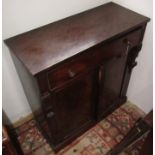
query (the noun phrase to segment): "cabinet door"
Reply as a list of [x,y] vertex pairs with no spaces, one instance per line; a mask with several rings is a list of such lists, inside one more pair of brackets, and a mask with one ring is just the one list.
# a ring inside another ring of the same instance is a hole
[[119,99],[123,98],[121,95],[121,90],[123,79],[124,72],[126,64],[126,60],[127,56],[122,56],[120,57],[115,57],[107,61],[100,67],[99,76],[99,82],[100,88],[98,110],[98,118],[101,118],[114,109],[111,109],[114,107],[117,101],[119,101]]
[[[95,102],[97,99],[97,88],[98,76],[98,72],[94,71],[96,72],[89,72],[79,75],[81,76],[76,77],[71,81],[63,86],[51,92],[53,108],[54,117],[48,119],[51,121],[51,124],[55,124],[55,126],[51,126],[52,132],[53,130],[52,128],[55,128],[53,135],[54,139],[54,143],[57,144],[70,137],[81,130],[88,127],[89,126],[93,123],[94,123],[94,114],[95,116],[94,109]],[[53,120],[56,123],[52,123]]]

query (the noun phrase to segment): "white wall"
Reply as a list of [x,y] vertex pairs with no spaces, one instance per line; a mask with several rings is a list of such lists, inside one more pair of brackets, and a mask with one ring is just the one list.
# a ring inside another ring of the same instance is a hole
[[2,81],[2,100],[3,108],[6,113],[11,120],[14,121],[18,120],[20,116],[21,117],[24,116],[30,113],[31,111],[24,93],[20,82],[17,74],[13,63],[10,55],[9,51],[5,45],[3,43],[3,53],[2,58],[3,56],[2,65],[2,71],[3,69],[2,76],[3,80]]
[[129,8],[137,12],[147,16],[151,18],[151,22],[147,24],[146,32],[144,37],[143,46],[141,51],[137,60],[138,64],[138,66],[133,70],[133,74],[132,74],[130,83],[127,95],[130,101],[137,104],[140,107],[146,112],[149,112],[153,107],[153,20],[153,0],[127,0],[114,0],[115,2],[120,4],[121,5]]
[[[35,28],[52,22],[74,14],[102,4],[107,2],[110,0],[94,0],[96,1],[88,0],[67,0],[63,1],[59,0],[32,0],[3,0],[3,40],[10,37]],[[152,107],[152,26],[150,23],[147,28],[146,36],[145,36],[143,49],[138,60],[139,66],[136,68],[132,77],[128,93],[130,100],[136,103],[146,111],[150,110]],[[22,87],[15,69],[7,47],[3,44],[3,108],[9,117],[13,122],[17,120],[21,117],[26,115],[31,112],[25,96]],[[152,0],[141,0],[141,5],[139,8],[139,0],[132,0],[128,1],[120,0],[116,0],[116,2],[134,10],[150,17],[152,17]]]

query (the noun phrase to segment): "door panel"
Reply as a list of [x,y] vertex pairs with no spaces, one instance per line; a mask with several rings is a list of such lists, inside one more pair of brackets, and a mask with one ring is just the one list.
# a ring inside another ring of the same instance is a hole
[[99,91],[100,90],[98,110],[98,118],[102,118],[105,113],[110,110],[110,109],[116,101],[120,98],[122,97],[120,95],[121,91],[121,86],[122,84],[125,67],[126,61],[127,56],[123,56],[119,57],[116,57],[105,62],[100,68],[99,75],[100,87]]
[[[55,114],[55,119],[57,127],[56,131],[55,138],[56,143],[58,143],[64,139],[68,138],[72,133],[77,131],[84,126],[93,122],[94,122],[95,113],[94,112],[95,107],[94,109],[95,102],[97,99],[97,88],[98,74],[97,70],[92,72],[88,72],[76,78],[71,82],[51,92],[52,99],[53,111]],[[53,128],[52,125],[51,128]]]

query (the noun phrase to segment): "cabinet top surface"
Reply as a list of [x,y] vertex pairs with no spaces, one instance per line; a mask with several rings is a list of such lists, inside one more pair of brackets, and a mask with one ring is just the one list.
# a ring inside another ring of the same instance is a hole
[[114,3],[111,2],[106,4],[73,16],[64,19],[44,26],[36,29],[5,40],[6,43],[10,49],[10,50],[14,52],[16,56],[20,59],[32,74],[35,75],[40,72],[58,63],[87,49],[107,40],[119,34],[141,25],[149,21],[149,18],[141,15],[122,7]]

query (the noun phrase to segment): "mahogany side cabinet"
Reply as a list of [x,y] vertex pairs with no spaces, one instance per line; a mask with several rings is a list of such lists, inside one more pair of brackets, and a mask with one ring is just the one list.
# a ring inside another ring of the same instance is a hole
[[77,137],[94,125],[121,105],[127,100],[126,94],[132,70],[137,65],[136,58],[141,49],[143,37],[147,23],[150,19],[142,15],[136,13],[117,4],[111,2],[64,19],[24,33],[8,39],[5,42],[9,48],[24,89],[26,95],[34,115],[40,129],[51,145],[54,150],[56,151],[68,144]]

